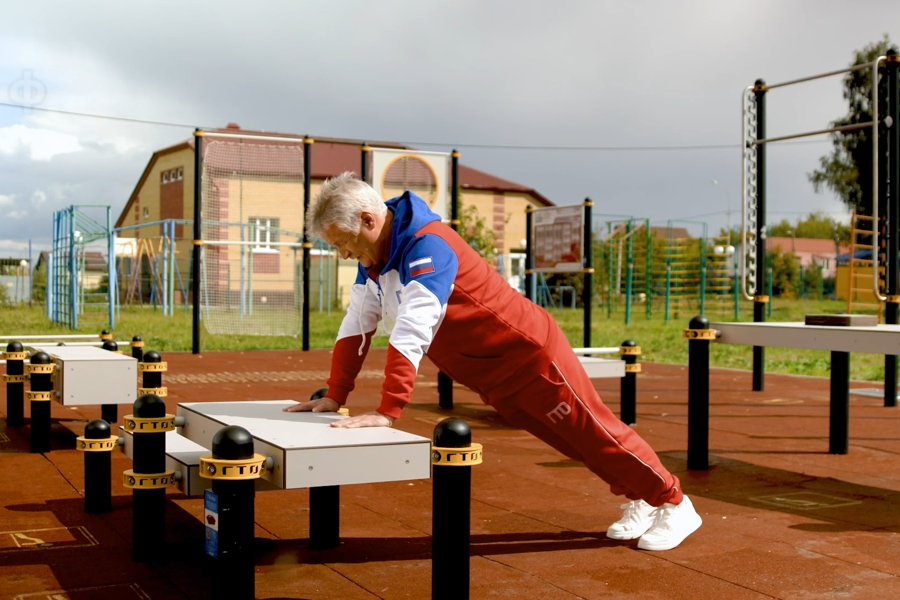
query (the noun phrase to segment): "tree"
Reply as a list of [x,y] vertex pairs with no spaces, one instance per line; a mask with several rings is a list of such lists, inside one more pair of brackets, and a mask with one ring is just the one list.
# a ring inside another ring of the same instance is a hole
[[817,299],[821,299],[824,291],[824,284],[821,267],[814,263],[804,270],[803,276],[803,280],[806,294],[808,298]]
[[849,243],[850,237],[850,228],[848,224],[840,223],[820,212],[809,214],[804,220],[798,220],[796,224],[791,224],[787,219],[783,219],[778,223],[769,226],[768,235],[772,237],[788,237],[835,240],[836,236],[840,242]]
[[799,296],[800,284],[800,263],[793,252],[786,252],[782,251],[781,247],[778,246],[769,252],[771,258],[772,270],[772,282],[773,294],[788,298],[794,298]]
[[[826,187],[834,191],[847,207],[863,214],[872,215],[872,137],[869,129],[836,133],[830,134],[833,147],[831,153],[820,158],[820,168],[807,175],[817,193]],[[847,115],[830,123],[834,127],[868,122],[872,120],[871,96],[873,80],[871,68],[848,72],[843,78],[844,98],[849,102]],[[868,63],[885,54],[892,44],[886,33],[882,40],[872,43],[855,52],[853,66]]]
[[458,231],[461,237],[477,252],[492,264],[497,254],[493,229],[487,225],[485,219],[478,216],[478,211],[476,205],[463,205],[460,201],[459,220],[459,226]]
[[46,268],[42,268],[33,270],[32,293],[32,301],[41,303],[45,301],[46,295],[47,271]]

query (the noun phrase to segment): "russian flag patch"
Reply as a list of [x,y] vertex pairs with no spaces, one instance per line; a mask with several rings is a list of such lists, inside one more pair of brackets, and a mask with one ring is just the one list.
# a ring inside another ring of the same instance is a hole
[[415,277],[419,275],[435,272],[433,262],[431,257],[420,258],[409,263],[410,276]]

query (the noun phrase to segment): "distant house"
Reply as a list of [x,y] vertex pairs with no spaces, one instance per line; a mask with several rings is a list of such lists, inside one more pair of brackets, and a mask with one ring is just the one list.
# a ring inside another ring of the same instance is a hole
[[784,237],[769,237],[766,241],[766,247],[769,252],[779,247],[782,252],[793,252],[803,268],[807,268],[815,264],[822,268],[822,275],[826,278],[834,277],[837,272],[837,255],[848,252],[849,247],[843,244],[836,246],[834,240]]
[[[268,152],[277,142],[272,137],[298,138],[298,135],[246,130],[231,122],[227,127],[215,131],[236,136],[229,139],[240,144],[242,165],[251,162],[256,166],[253,173],[244,172],[238,182],[234,166],[220,158],[206,163],[212,174],[208,183],[217,208],[204,216],[205,221],[237,222],[246,227],[251,240],[262,240],[251,254],[255,291],[293,268],[270,252],[267,244],[275,242],[296,242],[296,233],[291,239],[277,240],[268,232],[302,232],[304,227],[302,209],[303,179],[295,164],[283,165],[272,159]],[[175,259],[178,271],[185,279],[190,271],[191,239],[190,221],[194,218],[194,141],[194,137],[154,152],[116,222],[116,228],[129,227],[119,236],[156,240],[162,235],[160,220],[175,220]],[[460,208],[474,206],[493,234],[500,255],[524,252],[522,241],[526,238],[526,207],[554,206],[552,202],[532,188],[459,164]],[[315,196],[325,179],[347,171],[359,172],[362,140],[316,137],[310,153],[311,195]],[[342,269],[337,284],[346,293],[355,275],[355,269]],[[240,276],[227,271],[223,261],[215,275],[223,281],[237,280]],[[401,144],[369,141],[369,146],[414,151]],[[145,243],[144,256],[157,256],[159,249],[149,250]],[[204,153],[208,158],[210,143],[206,142]],[[246,200],[252,187],[254,200]],[[292,293],[290,285],[284,292]],[[217,255],[226,256],[224,249]]]

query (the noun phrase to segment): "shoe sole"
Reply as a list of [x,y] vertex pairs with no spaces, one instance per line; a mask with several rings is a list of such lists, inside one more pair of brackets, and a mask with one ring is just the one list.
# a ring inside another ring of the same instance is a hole
[[672,549],[681,544],[684,540],[698,529],[702,524],[702,520],[698,515],[695,523],[685,535],[675,543],[660,544],[656,544],[652,542],[648,542],[642,539],[638,542],[637,546],[639,549],[651,551],[663,551]]
[[[648,527],[639,533],[625,534],[611,534],[608,530],[606,533],[607,538],[610,539],[622,541],[623,540],[632,540],[640,538],[645,533],[652,527],[652,522]],[[624,536],[627,535],[627,537]]]

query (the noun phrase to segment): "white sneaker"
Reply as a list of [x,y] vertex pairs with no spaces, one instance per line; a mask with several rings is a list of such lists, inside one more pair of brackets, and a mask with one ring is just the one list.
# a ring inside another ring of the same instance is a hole
[[641,537],[655,522],[655,513],[657,509],[642,500],[628,502],[620,506],[624,511],[623,516],[609,527],[606,534],[608,538],[619,540],[629,540]]
[[637,545],[639,549],[658,551],[668,550],[676,547],[689,535],[700,527],[702,520],[695,510],[691,502],[687,496],[683,496],[682,502],[677,505],[667,503],[656,509],[655,519],[651,527],[641,537]]

